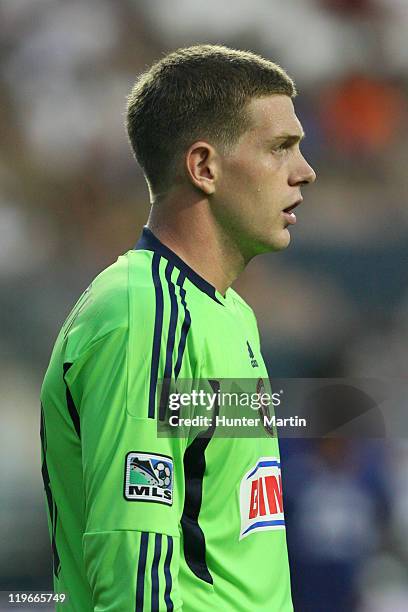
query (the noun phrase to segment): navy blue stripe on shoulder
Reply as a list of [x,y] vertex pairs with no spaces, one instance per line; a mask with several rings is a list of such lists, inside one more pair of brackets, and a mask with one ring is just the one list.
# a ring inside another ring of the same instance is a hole
[[163,291],[159,271],[160,261],[161,257],[158,253],[154,253],[152,261],[152,276],[155,289],[155,319],[152,350],[149,390],[149,395],[148,418],[155,418],[156,391],[159,365],[161,340],[163,321]]
[[218,303],[223,305],[221,301],[217,298],[215,287],[203,278],[197,273],[187,264],[173,251],[158,239],[149,228],[145,227],[144,226],[142,234],[135,246],[135,250],[145,250],[152,251],[172,262],[175,267],[184,272],[185,276],[198,288]]
[[164,420],[168,401],[170,382],[172,375],[172,371],[173,355],[178,316],[178,304],[175,291],[175,286],[171,279],[171,276],[174,266],[172,262],[168,261],[166,268],[165,273],[170,299],[170,316],[167,340],[165,364],[163,379],[163,383],[159,409],[159,420]]
[[180,272],[179,276],[176,282],[178,287],[181,300],[184,310],[184,318],[182,326],[178,349],[177,358],[174,371],[175,378],[177,379],[179,375],[181,369],[182,361],[186,344],[187,335],[189,331],[191,324],[191,317],[190,312],[187,306],[186,299],[186,292],[183,286],[185,278],[184,272]]

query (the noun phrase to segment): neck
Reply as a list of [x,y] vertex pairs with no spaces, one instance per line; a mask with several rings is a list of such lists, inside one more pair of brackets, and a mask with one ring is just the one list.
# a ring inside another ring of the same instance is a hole
[[172,250],[196,272],[203,278],[212,285],[223,295],[243,270],[246,264],[245,258],[229,235],[214,218],[208,199],[197,200],[188,202],[186,197],[181,202],[181,198],[169,198],[152,205],[147,225],[160,241]]

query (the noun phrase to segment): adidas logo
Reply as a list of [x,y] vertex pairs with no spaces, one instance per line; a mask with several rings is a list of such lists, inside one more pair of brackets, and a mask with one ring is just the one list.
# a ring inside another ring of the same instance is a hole
[[253,368],[258,367],[258,363],[255,357],[251,347],[249,343],[249,341],[247,341],[247,346],[250,360]]

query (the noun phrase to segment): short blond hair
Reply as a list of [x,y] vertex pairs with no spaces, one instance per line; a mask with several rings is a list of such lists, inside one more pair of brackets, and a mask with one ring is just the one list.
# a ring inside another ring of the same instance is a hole
[[294,82],[280,66],[252,52],[237,50],[217,45],[199,45],[179,49],[165,56],[138,78],[128,98],[126,125],[130,143],[136,158],[143,170],[149,186],[153,192],[163,190],[171,184],[180,157],[190,144],[199,139],[207,140],[219,146],[230,147],[249,126],[249,119],[245,111],[247,104],[252,98],[275,94],[283,94],[293,98],[297,94]]

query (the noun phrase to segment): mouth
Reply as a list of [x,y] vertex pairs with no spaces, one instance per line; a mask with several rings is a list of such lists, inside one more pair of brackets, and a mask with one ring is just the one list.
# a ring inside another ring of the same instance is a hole
[[296,216],[293,211],[296,207],[302,203],[303,199],[301,196],[296,202],[289,206],[285,208],[282,212],[285,217],[288,224],[295,224],[296,222]]

